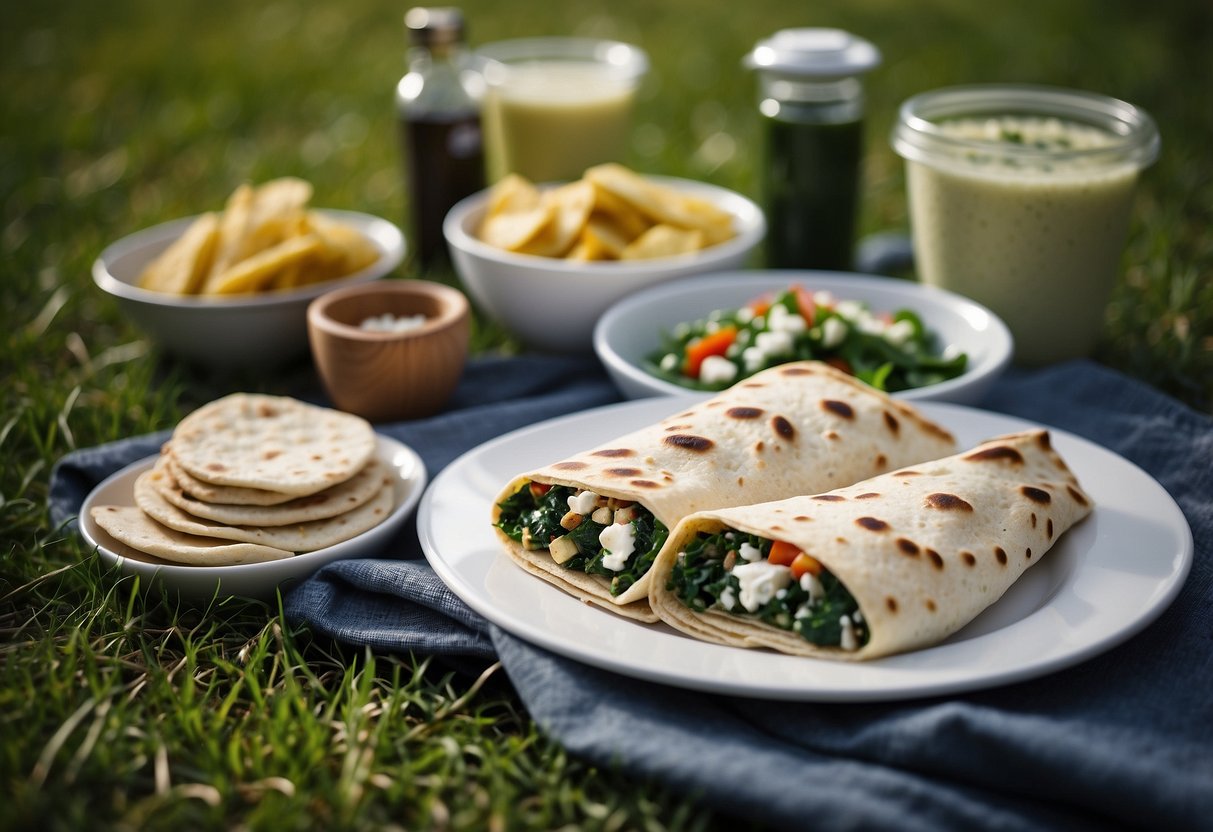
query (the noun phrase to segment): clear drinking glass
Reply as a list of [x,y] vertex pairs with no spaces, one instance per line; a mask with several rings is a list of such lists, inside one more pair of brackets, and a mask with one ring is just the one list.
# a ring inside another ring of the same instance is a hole
[[520,174],[535,182],[574,180],[581,177],[587,167],[610,161],[623,161],[627,155],[635,93],[649,66],[647,55],[635,45],[606,40],[557,37],[518,39],[487,44],[477,50],[486,86],[483,115],[489,180],[495,182],[510,172]]

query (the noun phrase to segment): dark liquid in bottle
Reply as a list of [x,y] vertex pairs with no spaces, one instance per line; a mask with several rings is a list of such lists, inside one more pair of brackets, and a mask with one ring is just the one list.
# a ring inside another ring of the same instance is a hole
[[767,248],[767,266],[771,268],[801,268],[847,270],[852,268],[862,141],[862,125],[860,121],[837,123],[798,122],[764,117],[769,157],[765,166],[765,193],[768,223]]
[[443,220],[450,208],[461,199],[483,188],[485,184],[483,149],[479,115],[475,112],[457,114],[441,114],[414,116],[401,119],[401,138],[406,166],[406,186],[414,238],[412,243],[419,264],[424,267],[447,255],[442,229]]

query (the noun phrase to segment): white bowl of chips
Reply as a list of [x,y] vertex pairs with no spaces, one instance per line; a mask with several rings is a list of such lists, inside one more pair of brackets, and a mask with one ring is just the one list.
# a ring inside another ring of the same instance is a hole
[[[116,299],[126,315],[161,348],[182,358],[213,368],[268,368],[307,353],[306,309],[311,300],[337,287],[380,279],[399,266],[406,250],[401,229],[385,219],[357,212],[311,208],[297,214],[288,230],[276,233],[269,243],[232,267],[218,287],[224,291],[198,292],[202,260],[215,258],[215,249],[222,244],[222,229],[213,229],[219,240],[193,246],[188,244],[221,224],[232,209],[232,199],[223,214],[207,213],[158,225],[129,235],[104,249],[93,265],[93,281],[104,292]],[[332,263],[348,256],[349,269],[311,270],[317,262]],[[173,262],[166,265],[166,251]]]
[[[617,301],[635,291],[680,277],[743,268],[766,233],[766,221],[760,208],[750,199],[736,192],[706,183],[669,177],[635,175],[620,166],[602,166],[620,178],[618,193],[628,196],[602,208],[597,196],[587,210],[583,184],[591,179],[591,171],[578,183],[540,185],[538,190],[555,205],[536,207],[526,194],[513,216],[506,216],[516,195],[488,189],[468,197],[452,207],[444,222],[444,232],[456,270],[470,296],[482,310],[530,347],[555,352],[590,352],[594,327],[601,314]],[[644,259],[601,259],[607,239],[632,223],[638,231],[619,243],[647,246]],[[486,222],[503,217],[500,238],[512,237],[513,250],[485,241]],[[589,227],[610,214],[620,218],[611,228]],[[546,227],[534,211],[550,210],[551,216]],[[546,248],[559,250],[556,256],[536,252]],[[558,233],[563,239],[552,245],[552,237]],[[701,229],[688,227],[702,221]],[[648,231],[649,241],[639,239]]]

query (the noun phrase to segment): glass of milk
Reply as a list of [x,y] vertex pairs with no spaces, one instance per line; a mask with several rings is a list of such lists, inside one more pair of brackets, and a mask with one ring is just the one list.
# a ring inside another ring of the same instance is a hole
[[1016,363],[1036,365],[1088,355],[1102,331],[1107,302],[1117,279],[1130,221],[1133,193],[1139,172],[1157,158],[1160,137],[1149,114],[1126,102],[1092,93],[1040,86],[975,85],[940,89],[905,100],[892,135],[892,146],[906,161],[907,187],[917,271],[922,282],[952,290],[984,304],[1005,320],[1014,335]]
[[588,166],[610,161],[623,162],[627,153],[635,91],[649,68],[648,56],[636,46],[611,40],[554,37],[517,39],[488,44],[477,50],[486,84],[482,118],[489,180],[493,183],[509,173],[521,174],[534,182],[578,180]]

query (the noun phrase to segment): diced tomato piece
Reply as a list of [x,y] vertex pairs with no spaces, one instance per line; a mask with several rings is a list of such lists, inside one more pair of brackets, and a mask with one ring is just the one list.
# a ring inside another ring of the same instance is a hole
[[854,375],[854,371],[851,365],[846,360],[836,356],[824,358],[824,363],[829,365],[850,375]]
[[806,573],[810,573],[816,576],[820,575],[823,569],[821,563],[811,556],[801,550],[790,564],[792,574],[794,579],[798,580]]
[[693,341],[688,344],[686,358],[683,365],[683,373],[692,378],[698,378],[702,364],[705,358],[714,355],[723,356],[730,345],[737,339],[737,327],[727,326]]
[[529,487],[531,492],[534,497],[540,497],[546,494],[553,487],[549,484],[534,482],[530,482]]
[[747,302],[745,306],[756,316],[765,315],[770,308],[772,302],[776,295],[776,292],[767,292]]
[[799,314],[805,319],[807,326],[812,326],[815,319],[816,304],[812,293],[802,286],[795,286],[794,289]]
[[771,549],[768,555],[768,562],[774,564],[787,566],[791,565],[798,555],[802,553],[799,547],[787,542],[777,540],[773,541]]

